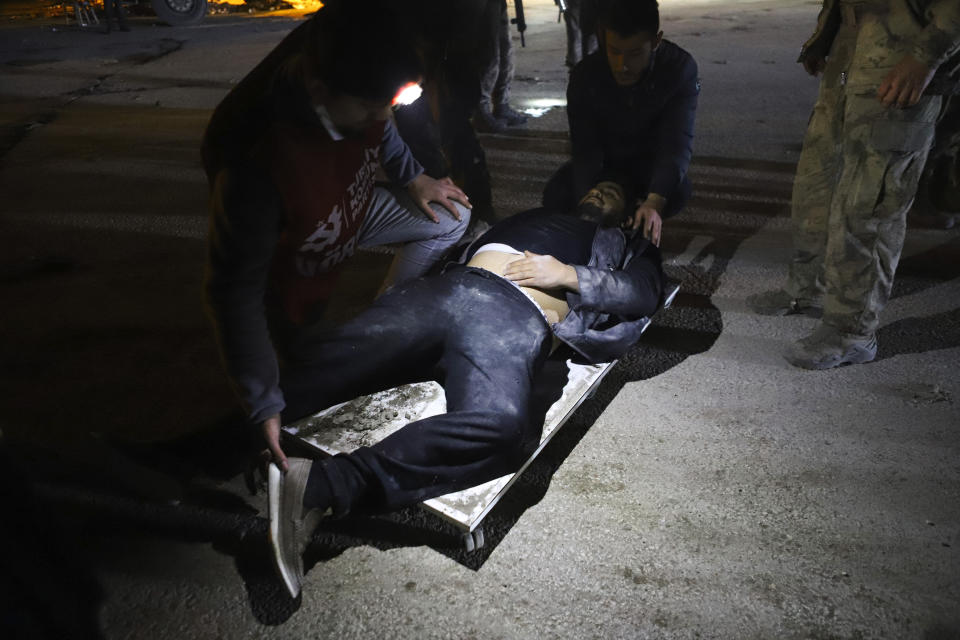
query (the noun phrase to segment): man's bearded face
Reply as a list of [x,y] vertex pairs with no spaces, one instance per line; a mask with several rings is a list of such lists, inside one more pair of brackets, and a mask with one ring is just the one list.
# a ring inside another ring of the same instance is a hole
[[620,227],[625,218],[625,194],[623,188],[615,182],[605,181],[599,183],[586,194],[579,204],[577,210],[579,217],[597,223],[603,227]]

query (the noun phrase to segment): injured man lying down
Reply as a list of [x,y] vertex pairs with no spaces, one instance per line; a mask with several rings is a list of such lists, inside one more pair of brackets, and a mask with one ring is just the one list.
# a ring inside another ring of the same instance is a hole
[[518,214],[496,224],[466,250],[462,263],[447,266],[442,273],[395,286],[347,324],[317,333],[298,349],[298,362],[290,363],[280,380],[286,404],[282,419],[287,423],[335,404],[406,383],[435,380],[444,388],[448,412],[410,423],[374,445],[322,460],[278,457],[278,434],[265,434],[275,455],[269,469],[270,540],[278,570],[292,596],[299,594],[303,573],[302,555],[316,525],[325,516],[341,517],[353,511],[389,511],[480,484],[518,470],[537,445],[543,426],[529,417],[532,383],[555,344],[562,341],[590,363],[618,359],[641,336],[646,318],[659,308],[665,286],[659,250],[640,235],[629,239],[621,230],[619,217],[592,210],[577,217],[538,209]]

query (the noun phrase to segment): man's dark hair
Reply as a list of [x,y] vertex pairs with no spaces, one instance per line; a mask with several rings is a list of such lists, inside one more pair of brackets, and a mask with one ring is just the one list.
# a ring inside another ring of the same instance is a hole
[[398,3],[387,0],[329,0],[313,19],[313,29],[306,39],[304,54],[311,59],[322,81],[331,91],[380,102],[389,102],[400,87],[409,82],[418,81],[423,73],[423,66],[417,50],[415,27],[395,8]]
[[597,23],[600,29],[608,29],[624,37],[628,37],[641,33],[647,34],[653,37],[660,31],[659,13],[657,0],[601,0],[597,17]]

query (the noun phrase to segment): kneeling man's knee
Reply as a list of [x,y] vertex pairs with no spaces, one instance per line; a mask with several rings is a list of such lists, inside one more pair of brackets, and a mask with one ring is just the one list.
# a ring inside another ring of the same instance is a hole
[[459,221],[442,205],[431,203],[432,208],[438,217],[440,226],[438,237],[450,240],[452,243],[456,243],[464,234],[469,224],[471,217],[471,210],[461,204],[453,202],[460,217]]

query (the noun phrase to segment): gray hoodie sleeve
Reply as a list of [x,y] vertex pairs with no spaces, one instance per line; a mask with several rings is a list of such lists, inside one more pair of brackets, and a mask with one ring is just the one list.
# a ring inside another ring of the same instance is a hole
[[285,405],[279,386],[279,373],[277,357],[270,339],[265,310],[264,299],[273,253],[280,234],[281,220],[278,195],[266,179],[254,171],[224,170],[218,175],[212,194],[205,289],[208,311],[215,329],[222,359],[232,383],[251,421],[257,423],[281,411]]
[[423,168],[413,155],[408,146],[400,136],[393,121],[387,120],[380,148],[380,161],[385,173],[391,182],[405,188],[414,179],[424,172]]

